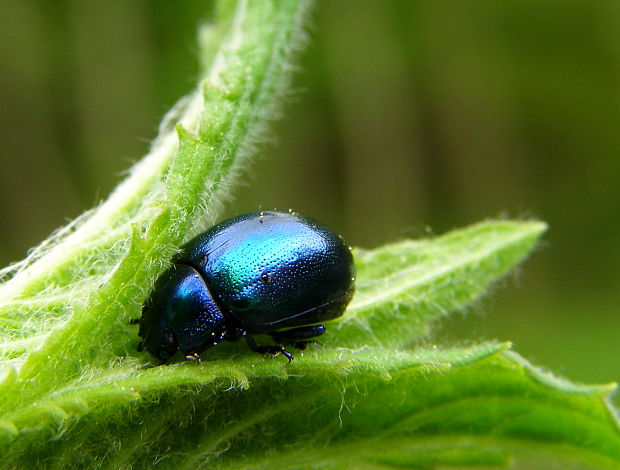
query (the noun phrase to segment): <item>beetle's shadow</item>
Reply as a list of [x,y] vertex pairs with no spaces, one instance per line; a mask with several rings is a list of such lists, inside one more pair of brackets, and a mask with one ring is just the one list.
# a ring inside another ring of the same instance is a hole
[[260,357],[261,355],[248,349],[244,341],[230,342],[226,341],[218,344],[218,345],[205,351],[200,354],[200,362],[187,360],[181,352],[177,352],[170,360],[165,363],[159,363],[157,359],[152,356],[145,350],[141,352],[137,352],[137,344],[132,348],[135,352],[130,356],[142,362],[138,369],[147,369],[158,366],[175,365],[186,363],[194,363],[197,365],[203,365],[224,360],[229,361],[238,358],[253,356]]
[[[168,362],[161,364],[145,350],[142,352],[137,352],[136,348],[137,344],[133,347],[135,354],[130,355],[143,363],[138,368],[142,370],[159,366],[176,365],[186,363],[199,365],[207,365],[211,363],[226,361],[229,362],[238,359],[254,359],[258,360],[264,358],[271,360],[280,360],[286,363],[290,362],[282,355],[273,356],[269,354],[263,354],[250,350],[243,339],[238,341],[224,341],[200,354],[200,362],[187,360],[181,352],[177,352]],[[274,344],[267,335],[261,335],[257,337],[261,345]],[[296,356],[300,354],[302,350],[294,349]],[[313,342],[313,347],[321,345],[317,342]]]

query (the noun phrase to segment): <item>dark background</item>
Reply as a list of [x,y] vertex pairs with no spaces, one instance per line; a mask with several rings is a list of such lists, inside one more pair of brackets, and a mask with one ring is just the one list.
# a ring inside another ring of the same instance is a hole
[[[466,2],[337,0],[318,2],[310,30],[311,41],[282,119],[272,127],[274,143],[264,148],[226,214],[259,208],[294,209],[315,217],[344,235],[350,244],[371,247],[404,237],[438,233],[491,217],[539,218],[551,224],[543,245],[516,275],[507,280],[467,316],[456,315],[432,339],[440,344],[482,339],[514,340],[518,351],[535,362],[579,381],[607,381],[620,379],[619,307],[620,249],[620,3],[614,1],[470,1]],[[53,230],[106,197],[128,167],[146,152],[161,117],[178,98],[193,89],[198,76],[197,25],[209,17],[209,1],[110,1],[102,2],[26,0],[0,3],[0,264],[17,260]]]

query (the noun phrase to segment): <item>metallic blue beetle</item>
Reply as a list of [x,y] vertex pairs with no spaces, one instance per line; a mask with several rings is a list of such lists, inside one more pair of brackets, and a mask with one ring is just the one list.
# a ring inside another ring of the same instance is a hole
[[[137,351],[145,349],[162,362],[166,362],[179,350],[190,360],[199,360],[200,353],[224,340],[237,340],[244,337],[250,349],[261,353],[282,354],[292,361],[292,356],[281,345],[303,348],[308,340],[322,335],[326,328],[318,323],[341,316],[354,293],[354,267],[351,251],[341,238],[318,223],[294,213],[266,211],[242,214],[224,221],[191,240],[173,260],[173,265],[159,278],[151,295],[145,304],[139,324],[139,335],[142,339]],[[258,346],[252,337],[257,334],[268,334],[278,345]]]

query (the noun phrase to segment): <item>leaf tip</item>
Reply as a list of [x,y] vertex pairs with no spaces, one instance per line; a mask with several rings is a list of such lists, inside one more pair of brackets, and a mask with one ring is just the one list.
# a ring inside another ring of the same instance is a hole
[[529,220],[527,221],[526,222],[527,226],[529,227],[532,233],[538,237],[545,233],[549,228],[549,226],[546,222],[538,220]]

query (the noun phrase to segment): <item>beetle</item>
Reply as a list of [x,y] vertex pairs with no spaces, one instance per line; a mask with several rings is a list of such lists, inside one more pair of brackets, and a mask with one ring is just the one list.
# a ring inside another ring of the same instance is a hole
[[[289,345],[302,350],[310,340],[326,333],[322,322],[342,316],[355,291],[355,271],[351,250],[344,240],[319,223],[293,212],[262,211],[242,214],[223,221],[189,241],[172,260],[172,265],[156,281],[153,290],[144,305],[139,324],[140,341],[138,351],[145,349],[163,364],[169,361],[179,350],[189,360],[199,361],[201,353],[223,341],[234,341],[244,338],[251,350],[261,353],[282,354],[290,361],[294,358],[283,346]],[[254,335],[268,334],[276,345],[257,346]]]

